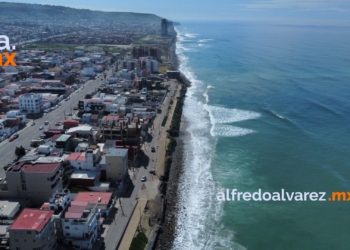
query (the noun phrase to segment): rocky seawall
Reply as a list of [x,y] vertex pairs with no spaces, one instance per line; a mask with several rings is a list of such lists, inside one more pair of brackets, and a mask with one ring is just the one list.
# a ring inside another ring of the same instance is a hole
[[[178,190],[179,186],[179,181],[184,168],[184,147],[183,140],[188,134],[186,131],[185,123],[183,122],[184,118],[182,114],[182,110],[187,88],[191,83],[182,73],[177,79],[182,86],[183,90],[179,98],[178,102],[182,103],[180,110],[181,114],[180,115],[181,119],[175,122],[179,122],[179,130],[177,134],[171,138],[176,141],[176,142],[170,152],[168,152],[165,168],[165,177],[167,181],[163,182],[163,191],[165,196],[163,220],[162,219],[161,227],[158,232],[156,243],[153,249],[162,250],[167,250],[172,249],[173,244],[176,234],[178,209],[179,203],[179,194]],[[176,40],[175,38],[171,46],[172,68],[174,70],[178,70],[179,62],[176,52]]]

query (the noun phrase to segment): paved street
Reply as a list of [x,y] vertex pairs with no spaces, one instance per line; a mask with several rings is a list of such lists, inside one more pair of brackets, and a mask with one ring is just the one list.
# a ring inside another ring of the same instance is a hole
[[[157,115],[157,118],[154,123],[154,129],[152,133],[154,135],[151,141],[143,146],[145,154],[143,158],[139,168],[135,169],[135,178],[131,177],[133,180],[133,186],[129,187],[129,193],[132,188],[132,192],[129,197],[125,197],[121,199],[121,209],[119,209],[115,217],[115,221],[110,225],[108,233],[105,239],[105,249],[110,250],[116,249],[117,245],[120,240],[133,212],[134,208],[136,204],[136,199],[139,193],[144,182],[141,182],[141,178],[144,174],[147,178],[147,181],[151,181],[153,176],[148,172],[153,169],[157,160],[158,152],[152,153],[150,149],[152,145],[157,149],[158,144],[159,142],[158,137],[162,122],[168,108],[171,97],[174,93],[175,89],[175,84],[173,81],[171,84],[170,91],[164,101],[163,106],[162,113]],[[147,165],[147,169],[143,167]]]
[[[68,113],[72,111],[74,106],[77,106],[79,99],[84,98],[85,95],[93,92],[96,88],[100,86],[101,80],[100,74],[95,80],[91,80],[84,84],[84,89],[80,88],[71,94],[69,101],[63,100],[61,102],[61,106],[54,110],[48,113],[44,113],[44,117],[35,120],[35,125],[31,127],[31,122],[27,123],[27,126],[21,130],[18,131],[19,137],[11,142],[7,139],[0,143],[0,177],[5,178],[5,173],[3,167],[11,160],[15,159],[14,151],[16,147],[22,146],[25,148],[30,148],[30,141],[37,138],[43,134],[43,130],[39,130],[39,126],[44,126],[44,130],[50,128],[55,128],[55,123],[58,121],[63,121],[65,113]],[[111,69],[107,71],[107,78],[112,74],[112,67],[109,68]],[[49,125],[44,125],[44,121],[49,121]],[[66,116],[68,120],[70,116]]]

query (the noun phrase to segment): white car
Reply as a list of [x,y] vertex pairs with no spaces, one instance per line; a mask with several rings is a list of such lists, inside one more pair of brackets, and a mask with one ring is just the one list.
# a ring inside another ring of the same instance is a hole
[[40,125],[39,130],[41,130],[45,127],[41,126]]
[[146,176],[142,176],[141,179],[142,182],[144,182],[148,179],[147,178]]

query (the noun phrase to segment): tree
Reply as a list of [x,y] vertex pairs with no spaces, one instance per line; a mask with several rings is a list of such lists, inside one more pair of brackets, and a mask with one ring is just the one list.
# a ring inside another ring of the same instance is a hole
[[20,158],[20,154],[19,149],[20,151],[19,147],[16,147],[15,150],[15,156],[16,154],[17,158]]
[[17,160],[18,159],[22,157],[26,154],[25,148],[22,146],[18,147],[16,147],[15,150],[15,155],[17,156]]
[[22,146],[20,146],[19,151],[20,158],[21,157],[23,157],[26,153],[26,151],[24,147]]

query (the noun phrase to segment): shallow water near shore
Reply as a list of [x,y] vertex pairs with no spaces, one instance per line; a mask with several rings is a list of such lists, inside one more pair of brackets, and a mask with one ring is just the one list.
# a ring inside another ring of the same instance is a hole
[[180,199],[177,231],[173,249],[243,249],[272,250],[347,249],[350,244],[350,219],[347,202],[311,202],[234,201],[218,202],[215,197],[218,191],[235,188],[242,192],[255,192],[259,189],[269,192],[278,192],[282,189],[291,192],[322,192],[347,191],[350,186],[350,159],[348,151],[350,144],[348,133],[350,129],[350,72],[349,68],[350,34],[345,27],[288,26],[246,23],[203,23],[184,23],[176,28],[178,33],[177,52],[181,70],[192,83],[187,92],[183,114],[186,120],[186,130],[189,135],[184,140],[184,154],[185,164],[179,187]]

